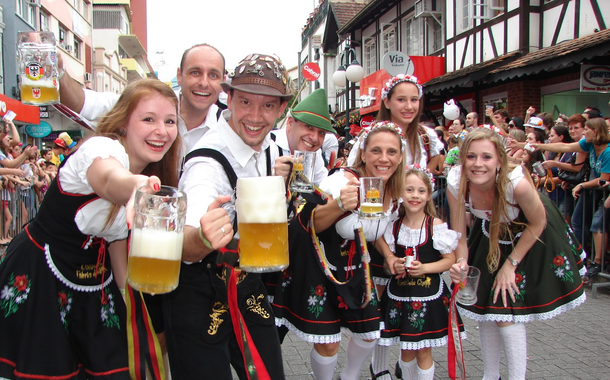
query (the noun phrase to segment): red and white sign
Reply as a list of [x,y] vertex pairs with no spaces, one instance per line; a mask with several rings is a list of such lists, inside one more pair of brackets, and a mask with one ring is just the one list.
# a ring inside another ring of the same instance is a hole
[[581,65],[580,92],[590,92],[605,93],[610,92],[610,66],[606,65]]
[[305,79],[309,81],[313,81],[317,80],[320,76],[321,72],[321,70],[318,64],[314,62],[310,62],[306,64],[305,64],[302,70],[303,75]]
[[360,121],[360,126],[363,128],[368,128],[372,126],[376,119],[372,115],[368,115],[363,117],[362,117]]

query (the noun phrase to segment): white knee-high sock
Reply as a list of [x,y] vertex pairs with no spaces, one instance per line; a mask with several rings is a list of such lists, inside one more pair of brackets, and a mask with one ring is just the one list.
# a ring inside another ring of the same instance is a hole
[[424,370],[418,367],[417,365],[417,371],[418,375],[417,380],[434,380],[435,366],[434,361],[432,365],[429,369]]
[[484,366],[484,375],[483,380],[498,380],[500,376],[499,367],[500,369],[500,363],[501,345],[502,343],[499,328],[495,322],[483,321],[485,322],[479,322],[479,330],[481,346],[481,353]]
[[[389,370],[388,363],[389,355],[388,355],[390,347],[386,346],[377,345],[374,349],[371,363],[372,367],[373,373],[376,374],[380,373],[385,370]],[[388,376],[384,376],[388,379],[391,378]],[[383,379],[383,376],[378,379]]]
[[312,348],[310,355],[311,364],[312,370],[317,380],[333,380],[334,371],[338,360],[338,353],[330,357],[326,357],[319,354],[316,350]]
[[525,323],[515,323],[511,325],[498,328],[503,341],[509,374],[509,380],[524,380],[525,378],[527,363],[527,354],[526,331]]
[[347,359],[346,365],[341,373],[341,380],[355,380],[359,378],[362,367],[369,357],[374,349],[377,345],[377,340],[370,342],[365,341],[359,338],[352,336],[349,340],[346,351]]
[[402,379],[405,380],[417,380],[418,378],[418,367],[416,358],[415,358],[409,362],[405,362],[400,359],[399,362],[402,372]]

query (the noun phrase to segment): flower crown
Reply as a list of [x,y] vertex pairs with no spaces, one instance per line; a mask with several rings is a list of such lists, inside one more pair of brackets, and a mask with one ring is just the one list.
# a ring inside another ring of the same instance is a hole
[[363,128],[363,132],[361,136],[360,143],[360,150],[364,150],[365,146],[365,142],[368,137],[370,132],[378,128],[382,127],[386,127],[395,132],[401,137],[402,149],[404,152],[405,141],[402,137],[402,128],[395,124],[389,121],[378,121],[370,127]]
[[416,164],[406,166],[405,172],[410,170],[412,169],[420,171],[427,175],[429,179],[431,184],[432,190],[433,192],[435,189],[435,179],[433,175],[430,171],[430,170],[424,167],[421,167],[419,164],[415,163]]
[[400,74],[387,81],[385,85],[382,90],[381,95],[382,100],[387,98],[390,91],[398,84],[404,82],[409,82],[415,84],[418,89],[419,97],[421,99],[423,95],[423,90],[422,86],[418,83],[418,78],[412,75],[404,74]]

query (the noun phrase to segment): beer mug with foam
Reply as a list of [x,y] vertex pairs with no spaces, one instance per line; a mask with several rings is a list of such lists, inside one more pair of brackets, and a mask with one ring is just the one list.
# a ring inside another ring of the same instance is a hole
[[59,85],[56,41],[53,32],[39,32],[32,31],[28,32],[19,32],[18,39],[19,77],[21,97],[22,103],[40,106],[59,103]]
[[134,204],[135,213],[133,229],[131,234],[128,266],[127,281],[134,289],[151,294],[158,294],[170,292],[177,287],[180,269],[187,202],[185,193],[175,188],[167,186],[162,186],[159,192],[152,194],[137,189]]
[[271,272],[283,270],[287,267],[289,262],[288,245],[288,232],[286,202],[284,179],[279,176],[265,177],[241,178],[237,179],[237,191],[236,208],[238,221],[239,243],[239,265],[241,269],[251,272]]

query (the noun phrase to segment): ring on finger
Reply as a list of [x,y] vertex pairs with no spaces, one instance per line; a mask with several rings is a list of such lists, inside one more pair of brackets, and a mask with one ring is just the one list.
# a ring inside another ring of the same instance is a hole
[[226,232],[224,228],[224,227],[221,226],[220,231],[222,232],[223,236],[227,233]]

